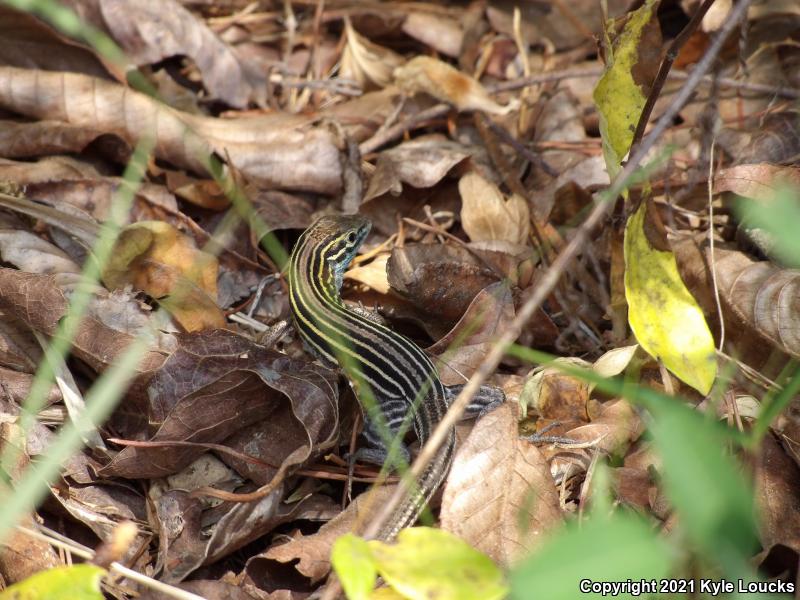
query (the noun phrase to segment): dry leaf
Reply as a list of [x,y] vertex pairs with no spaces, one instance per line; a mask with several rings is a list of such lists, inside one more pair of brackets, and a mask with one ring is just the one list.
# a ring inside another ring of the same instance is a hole
[[267,187],[308,190],[320,193],[335,193],[341,190],[342,182],[339,142],[328,128],[309,126],[309,118],[276,113],[255,118],[222,119],[187,114],[160,104],[148,96],[111,82],[73,73],[56,73],[0,66],[0,106],[21,114],[42,119],[53,119],[118,136],[132,146],[149,134],[155,137],[154,155],[205,176],[209,157],[214,153],[227,159],[246,177]]
[[363,266],[359,265],[348,270],[344,277],[359,282],[382,294],[389,294],[390,287],[387,275],[387,265],[390,255],[388,252],[378,255],[369,263]]
[[145,221],[128,226],[122,230],[116,240],[113,253],[102,275],[103,282],[110,289],[118,289],[130,284],[161,302],[186,331],[194,331],[225,327],[225,318],[216,303],[218,264],[216,257],[197,249],[192,240],[167,223],[160,221]]
[[530,232],[530,216],[527,200],[515,194],[506,199],[497,187],[477,173],[471,172],[462,177],[459,183],[459,190],[462,200],[461,218],[463,227],[473,242],[497,240],[523,245],[527,243]]
[[449,64],[427,56],[417,56],[405,65],[396,69],[394,75],[397,86],[408,94],[424,92],[441,101],[449,103],[461,111],[475,110],[498,115],[505,115],[517,107],[517,102],[510,102],[505,106],[498,105],[479,82],[473,78],[460,72]]
[[558,493],[545,459],[536,447],[518,437],[516,417],[511,403],[505,403],[478,421],[466,441],[458,450],[445,487],[441,513],[442,527],[461,537],[500,564],[506,566],[528,553],[540,543],[545,533],[562,522]]
[[405,62],[403,57],[388,49],[373,43],[369,40],[355,31],[349,18],[345,16],[345,24],[346,44],[342,53],[341,64],[341,77],[354,79],[365,89],[371,86],[386,87],[392,80],[394,70]]

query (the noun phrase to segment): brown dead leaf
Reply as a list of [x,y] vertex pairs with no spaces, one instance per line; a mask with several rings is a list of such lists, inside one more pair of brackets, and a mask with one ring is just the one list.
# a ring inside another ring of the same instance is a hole
[[627,467],[618,467],[611,470],[612,482],[615,496],[622,504],[638,510],[645,515],[651,508],[652,500],[657,496],[658,492],[656,485],[649,473],[645,470]]
[[[479,260],[464,247],[450,244],[435,245],[419,244],[393,249],[387,265],[388,280],[392,288],[410,301],[427,315],[427,320],[439,330],[444,326],[448,329],[461,317],[475,296],[483,289],[500,278],[492,268]],[[447,330],[434,337],[440,338]]]
[[149,134],[155,137],[155,156],[207,176],[207,160],[214,153],[231,161],[243,176],[266,187],[307,190],[322,193],[335,193],[341,190],[342,176],[339,142],[327,127],[309,127],[310,118],[281,114],[275,114],[254,118],[222,119],[187,114],[162,105],[151,98],[117,84],[74,73],[56,73],[0,66],[0,106],[21,114],[42,119],[52,119],[116,135],[132,146]]
[[457,59],[461,51],[464,35],[462,28],[458,21],[445,15],[413,10],[406,18],[402,25],[402,32],[443,54]]
[[800,470],[773,436],[768,434],[763,440],[755,477],[755,488],[756,500],[761,517],[760,524],[761,545],[766,556],[776,545],[782,545],[794,551],[795,555],[800,554]]
[[488,286],[478,293],[454,328],[427,350],[431,354],[438,356],[437,365],[442,381],[445,385],[453,385],[462,383],[471,376],[483,362],[497,338],[503,334],[515,315],[513,298],[507,285],[501,281]]
[[29,158],[54,154],[80,153],[103,133],[80,125],[74,125],[58,121],[44,120],[32,123],[3,120],[0,124],[0,153],[7,158]]
[[408,94],[423,92],[441,101],[451,104],[460,111],[475,110],[497,115],[504,115],[518,107],[515,101],[503,107],[494,101],[483,86],[475,79],[462,73],[450,65],[439,60],[425,56],[418,56],[394,71],[395,82],[398,87]]
[[248,197],[255,207],[256,213],[263,221],[269,231],[275,231],[289,229],[304,229],[310,225],[313,220],[312,216],[316,208],[316,203],[309,199],[301,196],[278,191],[253,189],[248,187],[247,192]]
[[729,192],[764,203],[772,201],[780,189],[785,186],[800,187],[800,170],[796,167],[785,167],[764,163],[758,164],[740,164],[717,172],[714,179],[714,193]]
[[389,49],[374,43],[355,31],[349,18],[345,17],[345,26],[346,45],[342,53],[341,64],[341,77],[356,80],[362,88],[367,89],[371,87],[385,87],[391,83],[394,69],[405,63],[403,57]]
[[506,199],[497,187],[475,172],[470,172],[462,177],[459,183],[459,191],[462,199],[461,220],[465,231],[473,242],[499,240],[522,245],[527,244],[530,233],[530,216],[527,200],[515,194]]
[[266,98],[266,78],[248,63],[240,60],[235,50],[219,39],[204,23],[175,0],[94,0],[90,3],[83,0],[69,0],[71,4],[96,27],[107,32],[122,48],[130,59],[138,66],[156,63],[172,56],[180,55],[190,57],[199,69],[204,85],[212,98],[221,100],[236,108],[245,108],[250,101],[263,106]]
[[0,311],[0,364],[23,373],[35,373],[42,358],[43,353],[40,345],[29,329],[24,323],[5,312]]
[[479,420],[465,443],[458,450],[445,487],[441,515],[442,527],[461,537],[477,549],[488,554],[494,561],[506,566],[528,553],[540,543],[545,533],[562,522],[558,493],[544,457],[535,446],[518,438],[516,417],[511,403],[506,403]]
[[269,582],[269,589],[281,588],[285,586],[296,585],[296,577],[287,581],[285,577],[287,563],[297,562],[292,565],[297,572],[308,579],[313,583],[322,580],[330,571],[330,553],[333,542],[340,536],[353,530],[357,525],[368,522],[371,514],[382,506],[394,492],[395,486],[382,486],[360,495],[342,512],[320,528],[316,534],[306,536],[299,533],[289,542],[272,547],[262,554],[251,558],[245,568],[246,576],[260,587]]
[[429,188],[441,181],[453,168],[470,156],[469,148],[459,143],[448,140],[443,136],[435,134],[428,136],[422,136],[411,141],[403,143],[381,153],[378,158],[375,171],[371,177],[369,186],[363,200],[364,203],[387,192],[397,196],[402,190],[402,184],[406,183],[417,188]]
[[109,289],[118,289],[130,284],[161,302],[186,331],[195,331],[225,327],[225,318],[216,303],[218,264],[216,257],[197,249],[191,239],[181,233],[171,225],[162,221],[146,221],[129,225],[122,230],[116,239],[113,252],[102,274],[102,280]]
[[800,272],[792,269],[782,269],[767,261],[757,262],[740,252],[716,248],[714,267],[717,277],[721,299],[743,322],[784,351],[795,356],[800,356]]
[[[0,310],[18,319],[36,331],[51,336],[55,333],[61,318],[66,314],[67,298],[64,292],[60,289],[57,276],[32,274],[9,269],[0,269]],[[105,311],[91,308],[89,312],[83,319],[73,340],[72,351],[97,371],[101,371],[111,364],[124,352],[142,326],[140,322],[131,323],[125,318],[126,329],[116,331],[109,323],[113,323],[112,319],[103,320]],[[129,395],[135,396],[142,391],[141,386],[163,362],[164,356],[159,347],[169,347],[170,334],[162,334],[160,338],[153,340],[151,348],[144,353],[137,369],[139,377],[134,380]]]
[[[0,551],[0,575],[5,586],[21,581],[38,572],[62,565],[54,549],[46,542],[29,536],[19,531],[12,530],[4,541],[2,551]],[[17,443],[23,438],[18,424],[9,422],[4,418],[0,425],[0,445],[4,448],[11,443]],[[11,466],[7,475],[14,484],[18,483],[22,475],[30,466],[31,460],[24,447],[20,449],[16,463]],[[23,514],[20,525],[35,530],[37,526],[37,517],[33,514]],[[17,415],[18,409],[14,406],[8,406],[0,400],[0,415],[4,417],[10,414]],[[4,480],[0,485],[0,493],[7,497],[13,490]]]
[[591,447],[584,449],[571,449],[565,450],[546,448],[542,453],[551,460],[551,472],[555,481],[560,482],[565,475],[573,476],[586,470],[591,460],[591,455],[597,452],[608,454],[624,454],[625,449],[643,433],[644,426],[638,415],[625,400],[617,400],[603,404],[601,414],[590,423],[573,428],[560,435],[580,443],[591,443]]
[[[147,417],[155,432],[150,441],[186,441],[198,443],[219,443],[251,424],[262,423],[264,449],[262,455],[272,467],[262,466],[273,481],[284,477],[287,470],[308,460],[311,454],[334,445],[338,427],[338,411],[335,376],[331,371],[262,347],[245,338],[224,330],[177,335],[180,345],[151,380]],[[132,478],[162,477],[179,471],[204,451],[201,447],[126,447],[102,470],[103,474]],[[291,440],[282,440],[285,431],[295,432]]]
[[88,49],[52,28],[49,24],[24,11],[16,10],[4,4],[0,8],[0,38],[3,42],[0,46],[0,64],[29,68],[39,68],[49,70],[78,72],[99,77],[107,77],[107,72],[98,58]]

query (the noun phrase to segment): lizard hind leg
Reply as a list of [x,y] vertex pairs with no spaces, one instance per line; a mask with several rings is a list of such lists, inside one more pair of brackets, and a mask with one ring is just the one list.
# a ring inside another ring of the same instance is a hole
[[[465,412],[464,418],[476,417],[481,417],[493,410],[503,403],[506,399],[505,393],[499,388],[486,385],[482,385],[470,401]],[[458,385],[445,386],[445,398],[448,408],[453,402],[466,385],[460,384]]]

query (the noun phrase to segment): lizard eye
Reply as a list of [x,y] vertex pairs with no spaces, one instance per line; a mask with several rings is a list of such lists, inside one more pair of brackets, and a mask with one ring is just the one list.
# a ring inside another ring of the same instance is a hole
[[351,232],[346,236],[346,240],[347,244],[351,245],[355,244],[356,240],[357,237],[355,232]]

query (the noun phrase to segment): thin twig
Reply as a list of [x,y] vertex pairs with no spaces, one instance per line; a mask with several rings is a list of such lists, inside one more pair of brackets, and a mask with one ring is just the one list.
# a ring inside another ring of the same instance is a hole
[[450,105],[446,104],[437,104],[410,117],[385,130],[381,133],[375,135],[361,144],[360,143],[359,149],[362,156],[370,153],[376,150],[385,144],[401,136],[408,131],[427,121],[441,117],[447,114],[451,109]]
[[[597,77],[602,74],[602,67],[593,67],[589,68],[555,71],[534,75],[492,85],[485,86],[490,93],[496,93],[515,90],[536,84],[572,79],[589,78]],[[730,77],[720,77],[717,82],[720,86],[730,88],[747,91],[768,93],[780,97],[792,99],[800,99],[800,90],[793,88],[738,80]],[[675,70],[669,72],[668,79],[687,80],[694,71]],[[711,84],[713,79],[709,76],[704,76],[702,83]]]

